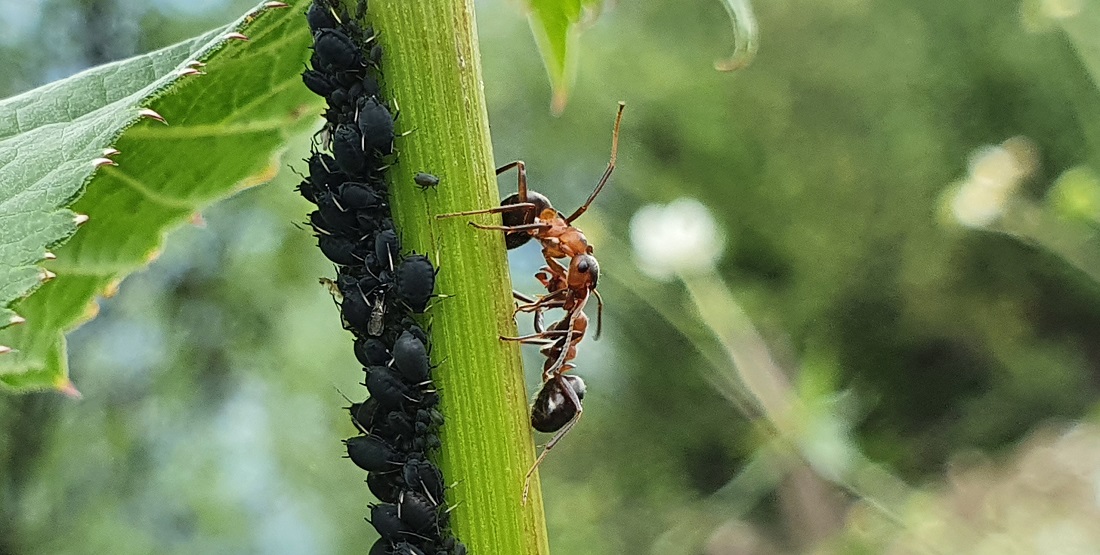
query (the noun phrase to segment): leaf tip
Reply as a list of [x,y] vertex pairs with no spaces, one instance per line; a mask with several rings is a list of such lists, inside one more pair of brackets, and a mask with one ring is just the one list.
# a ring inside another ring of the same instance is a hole
[[51,280],[57,277],[56,274],[48,270],[42,269],[39,275],[39,280],[42,282],[46,282]]
[[0,345],[0,355],[11,353],[13,350],[11,347]]
[[189,61],[184,64],[185,66],[194,68],[205,67],[206,64],[200,61],[196,60],[192,60],[190,61]]
[[247,36],[239,32],[233,32],[226,34],[223,38],[227,40],[235,40],[248,41],[249,39]]
[[289,7],[289,4],[283,2],[277,1],[269,1],[264,4],[263,7],[269,9],[285,8]]
[[102,291],[101,295],[105,298],[111,298],[115,296],[118,292],[120,287],[121,279],[114,279],[107,284]]
[[115,155],[120,154],[120,151],[114,148],[107,148],[103,150],[103,156],[106,157],[110,157]]
[[9,320],[9,325],[17,325],[22,324],[26,322],[25,318],[15,313]]
[[55,382],[54,386],[57,391],[72,399],[78,399],[82,398],[82,393],[79,391],[68,377],[61,377]]
[[82,317],[85,321],[89,321],[97,317],[100,311],[100,305],[96,302],[92,301],[86,306]]
[[187,67],[177,72],[177,76],[182,77],[192,76],[199,75],[205,75],[205,72],[193,67]]
[[114,161],[109,158],[103,157],[101,158],[97,158],[92,160],[93,167],[98,168],[106,165],[115,166],[119,165]]
[[165,118],[155,111],[151,109],[147,108],[142,108],[138,111],[139,117],[145,117],[159,121],[167,125]]
[[89,216],[85,214],[76,214],[73,219],[74,223],[78,226],[82,225],[90,220]]
[[568,99],[568,91],[563,88],[556,88],[552,94],[551,111],[554,116],[560,116],[564,112]]
[[42,257],[45,260],[56,260],[57,256],[53,253],[49,251],[45,251]]

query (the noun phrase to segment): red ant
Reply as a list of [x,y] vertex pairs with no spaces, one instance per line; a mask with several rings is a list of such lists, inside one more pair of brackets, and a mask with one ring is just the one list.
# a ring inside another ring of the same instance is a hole
[[496,169],[497,176],[515,167],[518,172],[518,191],[504,198],[499,207],[438,215],[437,219],[480,214],[502,213],[502,226],[486,225],[470,222],[471,226],[481,229],[504,231],[507,250],[514,249],[534,238],[541,243],[544,256],[548,262],[556,258],[572,258],[579,254],[591,254],[591,249],[583,232],[572,226],[572,222],[584,214],[607,182],[616,165],[619,129],[625,103],[620,101],[614,127],[611,154],[607,168],[588,199],[568,217],[556,210],[544,195],[528,189],[524,161],[515,161]]
[[[539,432],[556,432],[525,476],[523,503],[527,498],[531,477],[550,451],[577,422],[583,411],[582,402],[586,387],[581,377],[565,374],[576,367],[571,361],[577,356],[577,348],[587,330],[588,318],[583,310],[591,293],[598,299],[597,336],[601,333],[603,302],[596,289],[599,273],[598,263],[584,233],[572,225],[588,208],[605,185],[615,167],[621,118],[625,103],[620,102],[614,126],[610,159],[607,168],[588,199],[568,217],[554,208],[546,197],[528,189],[525,166],[522,161],[512,162],[496,169],[497,175],[516,167],[518,173],[518,191],[504,199],[499,207],[440,215],[436,218],[492,213],[502,213],[502,226],[469,223],[476,228],[503,231],[507,249],[514,249],[534,238],[541,244],[546,265],[535,276],[547,290],[547,294],[535,299],[513,291],[513,296],[523,304],[517,305],[516,312],[534,312],[535,334],[517,337],[500,337],[504,340],[543,346],[540,351],[546,358],[542,378],[543,384],[532,405],[531,424]],[[543,312],[555,308],[565,310],[564,318],[543,330]],[[570,258],[568,269],[555,259]]]

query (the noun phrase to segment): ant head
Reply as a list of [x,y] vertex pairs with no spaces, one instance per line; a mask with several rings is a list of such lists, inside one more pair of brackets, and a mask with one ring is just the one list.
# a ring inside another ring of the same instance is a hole
[[590,254],[582,254],[574,257],[571,262],[570,266],[569,277],[572,285],[576,288],[580,286],[587,286],[587,289],[596,289],[599,276],[599,267],[598,262],[595,257]]
[[[583,399],[587,387],[579,376],[564,375],[547,381],[537,395],[532,408],[531,421],[532,427],[541,432],[554,432],[562,428],[578,414],[579,402]],[[574,404],[565,388],[568,388],[575,394],[578,404]]]

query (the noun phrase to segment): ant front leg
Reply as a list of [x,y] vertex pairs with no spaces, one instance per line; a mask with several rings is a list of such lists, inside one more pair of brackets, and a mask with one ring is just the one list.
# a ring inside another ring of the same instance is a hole
[[550,345],[556,344],[557,340],[552,338],[557,338],[568,335],[565,330],[548,330],[527,335],[514,337],[506,336],[499,336],[500,340],[505,341],[514,341],[525,344]]
[[503,205],[491,208],[474,210],[436,215],[436,219],[442,219],[461,216],[465,216],[483,214],[503,213],[521,210],[530,210],[538,208],[534,203],[522,203]]
[[[551,224],[539,222],[537,223],[508,226],[502,225],[500,226],[479,224],[475,222],[469,222],[469,225],[478,229],[503,231],[508,232],[535,231],[540,231],[552,228]],[[519,206],[517,205],[507,205],[510,206]]]

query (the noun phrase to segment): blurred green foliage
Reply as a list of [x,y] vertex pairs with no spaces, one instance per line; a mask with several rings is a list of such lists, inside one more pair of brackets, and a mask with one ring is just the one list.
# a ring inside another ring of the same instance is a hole
[[[1100,385],[1100,285],[1039,241],[959,226],[943,215],[948,186],[965,175],[971,152],[1018,135],[1030,138],[1039,156],[1037,169],[1016,194],[1038,205],[1067,169],[1095,172],[1100,159],[1100,91],[1087,70],[1096,63],[1058,20],[1037,26],[1029,3],[867,0],[756,3],[762,45],[751,67],[729,75],[713,71],[712,62],[729,53],[729,23],[719,2],[616,3],[578,39],[583,54],[569,107],[559,119],[548,114],[546,76],[522,10],[510,3],[488,0],[479,6],[478,23],[497,160],[525,159],[531,184],[565,210],[582,202],[605,165],[616,100],[627,100],[618,170],[593,210],[580,220],[602,262],[606,339],[584,343],[577,370],[589,384],[585,416],[542,467],[552,549],[558,553],[760,553],[808,550],[826,541],[841,553],[879,553],[886,537],[937,512],[913,489],[879,489],[911,510],[865,528],[880,539],[845,532],[845,511],[859,494],[817,478],[707,381],[723,359],[681,284],[653,284],[632,265],[627,222],[640,206],[691,195],[708,205],[729,237],[718,271],[804,399],[842,408],[832,426],[850,427],[860,453],[913,486],[939,487],[952,477],[944,470],[980,450],[996,461],[1014,461],[1022,440],[1049,421],[1094,419]],[[0,553],[188,552],[340,553],[366,550],[370,539],[360,495],[346,495],[361,477],[340,456],[339,438],[351,433],[331,385],[351,391],[358,375],[347,339],[315,278],[330,272],[306,233],[292,226],[306,209],[291,191],[295,177],[285,174],[268,187],[246,193],[206,213],[208,227],[175,233],[163,258],[104,303],[102,317],[71,336],[72,376],[86,397],[78,403],[39,395],[0,400]],[[45,32],[3,44],[0,91],[11,94],[64,72],[46,61],[82,59],[78,54],[42,56]],[[178,30],[212,14],[142,17],[140,49],[179,40]],[[516,289],[534,291],[538,257],[534,248],[511,255]],[[60,2],[47,13],[81,13],[77,5]],[[226,20],[242,7],[218,7]]]

